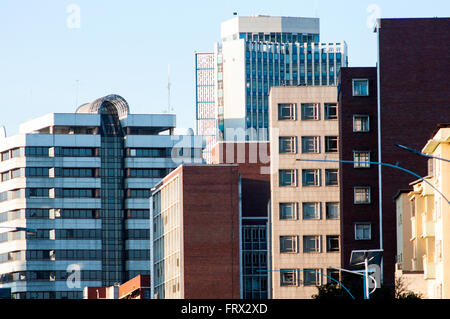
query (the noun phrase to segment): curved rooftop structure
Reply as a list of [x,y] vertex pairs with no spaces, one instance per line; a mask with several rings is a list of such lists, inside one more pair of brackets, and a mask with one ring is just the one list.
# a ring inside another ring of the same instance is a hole
[[90,103],[84,104],[77,108],[76,113],[81,113],[100,114],[102,108],[107,110],[108,113],[113,113],[117,114],[119,118],[126,117],[129,113],[129,108],[128,104],[124,98],[118,95],[112,94],[113,95],[108,95],[98,99]]

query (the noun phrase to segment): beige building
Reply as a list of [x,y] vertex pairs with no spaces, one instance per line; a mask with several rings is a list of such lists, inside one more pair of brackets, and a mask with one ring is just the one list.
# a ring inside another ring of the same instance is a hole
[[[410,223],[403,224],[397,236],[402,236],[403,244],[403,255],[399,260],[400,265],[397,266],[397,273],[401,270],[423,271],[423,275],[417,276],[412,281],[412,285],[416,287],[424,286],[424,290],[418,292],[422,293],[424,297],[432,299],[450,298],[450,204],[448,200],[450,196],[450,163],[443,159],[450,159],[450,128],[442,126],[426,144],[421,152],[435,157],[429,160],[429,170],[427,178],[411,183],[413,190],[408,195],[411,202],[410,211]],[[408,248],[407,241],[408,226],[412,228]],[[403,208],[403,215],[408,214]],[[397,197],[397,203],[401,200]]]
[[319,86],[309,87],[287,86],[270,88],[270,117],[271,169],[271,220],[272,242],[272,280],[273,298],[290,298],[307,299],[317,293],[316,286],[332,281],[328,276],[338,279],[340,274],[334,268],[340,268],[340,239],[338,162],[300,161],[296,159],[321,160],[339,160],[338,151],[337,86]]

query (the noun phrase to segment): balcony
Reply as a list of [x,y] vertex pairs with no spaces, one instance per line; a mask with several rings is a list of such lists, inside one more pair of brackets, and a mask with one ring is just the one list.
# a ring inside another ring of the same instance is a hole
[[434,261],[433,256],[427,257],[429,256],[425,255],[423,257],[424,277],[425,280],[430,279],[435,279],[436,277],[436,267]]
[[435,231],[434,222],[426,219],[426,215],[424,213],[422,216],[422,238],[427,238],[436,236],[435,235]]

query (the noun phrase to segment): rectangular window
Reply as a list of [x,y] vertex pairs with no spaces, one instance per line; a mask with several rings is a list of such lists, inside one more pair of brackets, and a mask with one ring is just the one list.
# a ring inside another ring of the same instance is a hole
[[320,153],[320,137],[318,136],[303,136],[302,139],[302,153]]
[[304,220],[321,219],[320,203],[318,202],[304,202],[302,205],[302,216]]
[[336,284],[336,281],[339,281],[340,283],[340,275],[339,270],[333,269],[327,269],[327,283],[334,284]]
[[281,269],[280,272],[280,285],[283,286],[297,286],[298,282],[297,277],[297,271],[294,269]]
[[10,173],[8,170],[7,172],[1,173],[1,181],[4,181],[2,182],[10,180]]
[[369,120],[369,116],[367,115],[353,115],[353,132],[369,132],[370,126]]
[[297,186],[297,170],[293,169],[286,169],[282,170],[279,170],[279,186]]
[[354,187],[354,203],[357,204],[369,204],[371,199],[370,196],[370,187],[369,187],[358,186]]
[[368,151],[354,151],[353,154],[354,168],[369,168],[370,166],[370,152]]
[[298,252],[297,245],[297,236],[280,236],[280,253],[294,253]]
[[328,202],[325,204],[326,208],[326,219],[339,219],[339,203],[337,202]]
[[285,153],[297,153],[297,138],[295,137],[279,137],[279,152],[280,154]]
[[326,169],[325,172],[325,185],[328,186],[338,186],[338,169]]
[[279,206],[279,216],[280,220],[293,220],[297,218],[297,207],[296,203],[292,202],[288,203],[280,203]]
[[352,83],[353,89],[353,96],[368,96],[369,94],[369,83],[368,79],[353,79]]
[[355,226],[355,240],[370,240],[371,238],[371,224],[369,223],[356,223]]
[[328,153],[334,153],[338,152],[338,137],[336,136],[325,136],[325,152]]
[[303,279],[304,277],[303,284],[305,286],[316,286],[320,285],[320,278],[321,280],[320,270],[318,269],[304,269],[303,272]]
[[321,252],[321,236],[319,235],[315,235],[311,236],[303,236],[303,252],[306,253],[317,253]]
[[320,120],[320,104],[316,103],[302,103],[301,106],[301,116],[302,120]]
[[303,169],[302,172],[302,186],[320,186],[321,184],[320,182],[321,178],[320,169]]
[[327,252],[339,252],[340,248],[339,247],[339,236],[337,235],[328,235],[326,236],[327,248]]
[[291,104],[278,104],[278,120],[296,120],[296,104]]
[[325,120],[336,120],[337,118],[337,103],[325,103],[324,109],[325,113]]

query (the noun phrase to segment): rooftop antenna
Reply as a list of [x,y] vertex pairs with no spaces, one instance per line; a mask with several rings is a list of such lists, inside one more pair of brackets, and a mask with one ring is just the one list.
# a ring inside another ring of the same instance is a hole
[[3,126],[0,126],[0,139],[2,139],[6,138],[6,130],[5,126],[1,125]]
[[168,66],[168,83],[167,87],[168,91],[168,107],[167,112],[170,113],[174,110],[173,109],[171,106],[171,90],[170,73],[170,63]]

